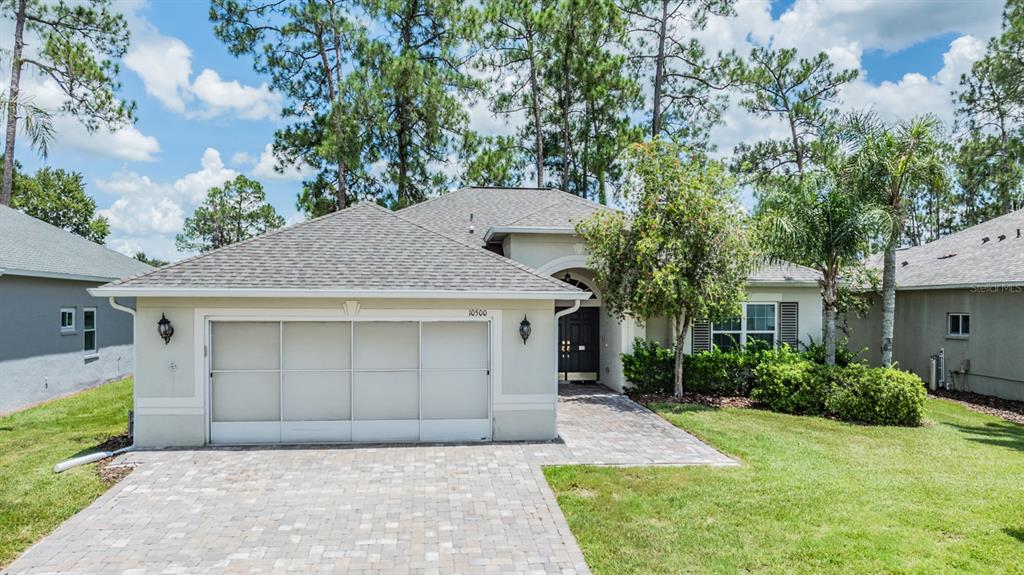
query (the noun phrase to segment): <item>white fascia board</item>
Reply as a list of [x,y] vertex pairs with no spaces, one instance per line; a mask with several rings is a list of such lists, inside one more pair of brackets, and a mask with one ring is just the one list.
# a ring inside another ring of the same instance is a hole
[[748,281],[748,287],[812,287],[816,288],[820,287],[818,282],[815,280],[790,280],[786,281]]
[[524,226],[493,226],[487,230],[484,236],[484,241],[489,243],[492,239],[496,240],[506,235],[514,233],[531,234],[546,234],[573,235],[577,234],[575,228],[562,226],[556,227]]
[[[966,283],[935,284],[933,285],[919,285],[903,286],[897,285],[897,291],[932,290],[955,289],[988,289],[1011,288],[1020,288],[1024,287],[1024,282],[1018,281],[1011,281],[1009,282],[988,282]],[[880,291],[880,287],[875,291]]]
[[585,300],[591,296],[591,292],[541,291],[462,291],[440,290],[343,290],[234,288],[179,288],[102,286],[88,289],[89,294],[98,297],[198,297],[267,298],[339,298],[362,299],[488,299],[511,300]]
[[5,275],[29,277],[81,281],[109,282],[119,278],[74,274],[70,274],[58,272],[51,272],[13,269],[7,268],[0,271],[0,275]]

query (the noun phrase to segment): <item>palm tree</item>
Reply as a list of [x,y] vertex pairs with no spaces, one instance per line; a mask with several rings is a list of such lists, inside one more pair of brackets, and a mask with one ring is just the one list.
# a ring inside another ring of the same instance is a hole
[[848,161],[840,156],[824,170],[807,173],[801,178],[781,182],[769,189],[762,190],[756,216],[759,243],[763,256],[772,261],[787,261],[811,267],[821,273],[820,283],[826,322],[824,337],[827,365],[834,365],[836,350],[836,319],[839,296],[839,281],[844,274],[860,266],[873,238],[888,231],[890,219],[882,208],[856,192],[844,176]]
[[943,140],[943,126],[935,116],[925,115],[888,127],[872,114],[861,116],[855,126],[859,142],[857,151],[854,155],[850,174],[861,194],[868,200],[883,208],[891,221],[887,233],[883,238],[883,249],[881,361],[883,366],[891,366],[892,360],[896,281],[896,251],[902,239],[906,220],[916,194],[927,192],[933,193],[948,186],[948,146]]
[[[46,110],[34,104],[32,100],[24,97],[16,101],[12,102],[6,93],[0,93],[0,122],[6,124],[6,115],[13,112],[20,124],[20,130],[28,138],[30,146],[38,152],[41,157],[45,158],[48,153],[49,146],[55,136],[52,121],[52,115]],[[5,185],[0,192],[0,205],[10,205],[11,201],[10,190],[14,184],[10,186]],[[14,161],[8,162],[12,169],[10,174],[4,174],[3,178],[13,183],[14,177]],[[4,172],[1,167],[0,172]]]

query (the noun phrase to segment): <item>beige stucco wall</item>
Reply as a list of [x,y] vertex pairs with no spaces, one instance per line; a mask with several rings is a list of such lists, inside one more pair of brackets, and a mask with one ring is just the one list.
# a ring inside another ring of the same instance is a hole
[[[551,439],[555,437],[555,413],[557,401],[556,332],[553,301],[507,300],[365,300],[347,302],[335,299],[176,298],[139,298],[137,303],[136,364],[136,444],[142,447],[188,446],[203,445],[206,440],[206,399],[202,347],[205,336],[202,325],[196,325],[196,310],[252,310],[254,315],[278,316],[280,310],[307,310],[298,313],[312,313],[331,318],[389,316],[466,318],[471,310],[486,310],[497,326],[491,336],[496,348],[492,389],[494,440],[533,439]],[[157,334],[156,325],[163,314],[172,322],[176,332],[168,345]],[[525,315],[532,324],[532,334],[525,346],[519,334],[519,325]],[[517,421],[523,412],[531,414],[523,421]]]
[[[944,348],[946,370],[958,370],[966,359],[970,361],[970,368],[965,375],[956,375],[956,388],[1012,399],[1024,400],[1024,328],[1020,327],[1024,314],[1024,294],[1018,290],[987,290],[951,289],[934,290],[898,291],[893,346],[894,359],[902,368],[910,370],[927,380],[931,356]],[[846,317],[851,349],[867,348],[865,355],[874,366],[880,361],[881,308],[879,297],[873,294],[871,309],[865,318]],[[968,313],[971,317],[971,335],[965,338],[947,335],[946,317],[948,313]]]

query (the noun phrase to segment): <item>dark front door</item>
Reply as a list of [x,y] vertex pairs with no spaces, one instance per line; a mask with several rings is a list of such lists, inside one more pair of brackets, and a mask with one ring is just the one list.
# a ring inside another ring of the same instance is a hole
[[559,318],[559,379],[567,381],[597,381],[599,368],[598,341],[600,307],[584,307],[571,314]]

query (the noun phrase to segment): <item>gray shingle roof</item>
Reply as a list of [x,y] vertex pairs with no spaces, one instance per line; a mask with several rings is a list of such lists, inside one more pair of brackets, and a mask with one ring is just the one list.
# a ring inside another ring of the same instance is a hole
[[490,228],[505,226],[538,227],[572,229],[576,222],[600,210],[610,210],[610,208],[555,189],[525,188],[463,188],[405,208],[399,212],[403,217],[469,243],[484,246],[484,236]]
[[310,290],[340,292],[372,292],[386,298],[389,292],[418,292],[557,293],[571,300],[582,291],[477,246],[468,245],[412,222],[397,214],[365,201],[345,210],[279,230],[173,264],[144,275],[108,284],[102,288],[171,288],[249,290]]
[[812,283],[816,285],[822,275],[819,272],[811,268],[786,262],[780,262],[776,263],[768,264],[759,267],[752,272],[749,279],[752,283]]
[[8,207],[0,205],[0,270],[7,274],[13,275],[106,281],[149,271],[154,268],[146,264]]
[[[921,246],[898,250],[896,254],[897,288],[908,289],[953,286],[1013,285],[1024,284],[1024,210],[1018,210]],[[882,254],[876,254],[868,262],[873,268],[882,269]]]

